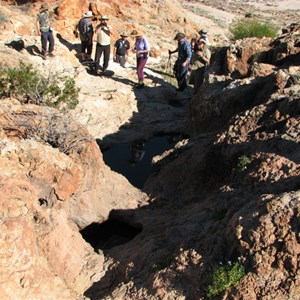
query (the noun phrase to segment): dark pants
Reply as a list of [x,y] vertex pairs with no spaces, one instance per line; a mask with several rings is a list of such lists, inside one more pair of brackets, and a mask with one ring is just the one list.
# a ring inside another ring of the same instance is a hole
[[107,45],[103,46],[97,43],[96,47],[95,60],[95,64],[96,70],[100,65],[100,60],[103,53],[104,55],[102,70],[105,71],[107,68],[109,63],[110,53],[110,45]]
[[194,76],[194,93],[196,94],[199,88],[200,88],[204,81],[204,77],[206,68],[204,65],[203,67],[201,67],[193,71],[194,73],[195,71]]
[[175,63],[173,68],[174,74],[177,80],[178,85],[178,89],[183,90],[187,87],[187,78],[186,80],[188,69],[188,64],[184,68],[182,65],[183,62],[178,60]]
[[49,47],[48,49],[49,53],[53,52],[54,50],[54,40],[53,33],[52,31],[44,32],[41,31],[41,35],[42,53],[44,55],[46,55],[47,51],[47,46],[49,41]]
[[93,42],[93,36],[91,36],[86,40],[81,40],[81,52],[84,53],[85,53],[90,56],[92,52]]
[[124,55],[120,55],[116,54],[116,62],[118,63],[123,67],[125,67],[126,60],[126,56]]

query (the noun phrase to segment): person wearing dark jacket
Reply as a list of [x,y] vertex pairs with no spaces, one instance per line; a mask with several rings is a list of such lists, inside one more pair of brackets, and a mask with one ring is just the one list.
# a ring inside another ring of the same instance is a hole
[[124,68],[125,68],[125,64],[127,60],[128,55],[128,51],[130,48],[130,44],[128,40],[127,39],[128,35],[125,33],[121,33],[120,36],[122,37],[115,42],[114,47],[114,52],[113,57],[114,61],[118,63]]
[[191,62],[192,52],[191,45],[185,38],[185,34],[183,33],[177,33],[174,39],[178,41],[178,47],[173,51],[169,50],[169,55],[174,54],[172,53],[178,52],[178,57],[174,65],[173,70],[175,76],[177,80],[178,86],[177,91],[182,92],[184,91],[187,86],[187,76],[190,60]]
[[87,11],[89,12],[84,13],[83,17],[79,20],[78,27],[79,35],[81,42],[81,60],[84,61],[88,60],[92,60],[91,57],[93,45],[93,33],[94,33],[92,21],[93,14],[91,11]]

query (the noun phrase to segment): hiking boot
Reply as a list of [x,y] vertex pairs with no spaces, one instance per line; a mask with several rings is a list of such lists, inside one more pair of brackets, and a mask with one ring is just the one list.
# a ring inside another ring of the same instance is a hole
[[141,89],[146,85],[144,83],[141,83],[137,85],[136,87],[137,89]]
[[55,55],[51,52],[47,55],[50,57],[55,57]]

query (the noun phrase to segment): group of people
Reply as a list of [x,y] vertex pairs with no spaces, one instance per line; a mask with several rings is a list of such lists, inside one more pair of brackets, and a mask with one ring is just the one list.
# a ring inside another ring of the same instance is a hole
[[[169,55],[178,52],[178,57],[173,68],[174,76],[176,77],[178,85],[177,91],[183,92],[189,84],[194,85],[194,93],[197,93],[198,89],[202,84],[204,80],[204,75],[206,70],[209,65],[211,56],[211,52],[208,47],[209,43],[206,29],[199,30],[200,39],[192,39],[190,43],[185,37],[185,33],[177,33],[174,39],[178,42],[178,46],[174,51],[169,50]],[[190,72],[189,82],[188,83],[187,77],[188,72]]]
[[[178,57],[173,68],[173,73],[177,80],[178,86],[177,91],[181,92],[185,90],[188,84],[193,84],[195,93],[203,82],[205,69],[209,64],[211,53],[208,47],[209,43],[206,30],[202,29],[199,33],[201,37],[197,40],[192,38],[191,42],[187,41],[184,33],[177,33],[174,39],[178,43],[177,47],[174,51],[169,50],[169,57],[174,53],[178,53]],[[81,43],[81,51],[80,55],[81,61],[89,61],[93,62],[97,73],[101,67],[102,73],[108,68],[111,48],[111,26],[108,25],[109,18],[105,16],[99,17],[99,23],[94,30],[92,21],[94,16],[90,10],[84,13],[77,26]],[[130,46],[128,39],[128,35],[136,39],[132,50],[136,55],[136,65],[138,81],[137,88],[142,88],[145,86],[144,81],[144,68],[150,54],[150,46],[148,40],[141,31],[133,30],[129,35],[123,31],[120,35],[120,37],[115,43],[113,49],[113,60],[124,67],[128,58]],[[40,8],[40,12],[37,16],[36,29],[41,35],[42,55],[45,59],[47,55],[54,56],[54,41],[53,32],[50,26],[49,17],[49,7],[44,3]],[[95,59],[91,59],[94,38],[96,41]],[[187,75],[190,70],[190,78],[187,83]],[[100,60],[103,55],[103,62],[100,68]]]
[[[91,60],[91,56],[94,36],[94,33],[96,37],[96,49],[94,62],[96,71],[100,70],[100,61],[103,54],[103,63],[101,68],[103,73],[108,67],[110,55],[111,43],[110,34],[111,36],[111,26],[108,25],[109,18],[105,16],[99,18],[100,23],[96,27],[94,32],[92,21],[93,15],[90,10],[83,15],[78,24],[78,28],[80,33],[81,47],[81,52],[82,60]],[[137,63],[137,69],[138,81],[137,88],[144,88],[144,70],[150,51],[150,47],[148,41],[141,32],[135,30],[129,35],[135,38],[135,42],[133,51],[136,55]],[[113,60],[118,63],[124,68],[128,58],[130,46],[128,39],[129,34],[122,32],[119,39],[115,42],[113,50]]]

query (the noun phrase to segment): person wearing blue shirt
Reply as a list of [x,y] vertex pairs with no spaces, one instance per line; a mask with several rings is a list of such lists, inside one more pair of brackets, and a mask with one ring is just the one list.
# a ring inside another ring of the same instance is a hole
[[178,48],[173,51],[169,50],[169,55],[174,54],[172,53],[178,52],[178,57],[174,65],[173,70],[175,76],[177,80],[178,86],[177,91],[182,92],[184,91],[187,86],[187,76],[190,60],[191,62],[192,52],[191,45],[185,38],[185,34],[183,33],[177,33],[174,39],[178,41]]

